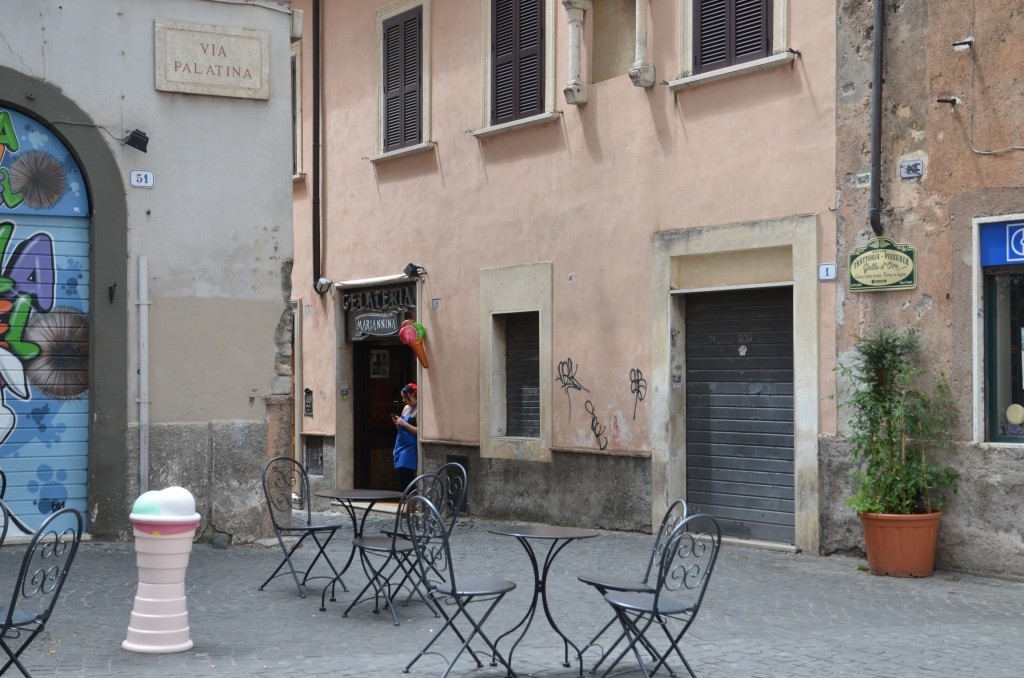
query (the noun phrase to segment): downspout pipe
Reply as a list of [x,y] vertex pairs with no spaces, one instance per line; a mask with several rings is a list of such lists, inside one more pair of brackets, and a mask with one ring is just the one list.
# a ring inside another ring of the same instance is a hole
[[312,283],[315,289],[316,282],[321,278],[321,211],[321,153],[321,106],[318,99],[321,94],[321,46],[321,0],[313,0],[312,14],[313,32],[313,95],[312,134],[313,156],[310,171],[312,178],[312,239],[313,249],[312,256],[313,278]]
[[139,412],[139,468],[140,494],[149,491],[150,392],[149,387],[149,325],[148,314],[150,303],[148,292],[148,258],[141,255],[138,259],[138,306],[139,394],[138,398]]
[[883,231],[881,222],[880,207],[882,107],[883,61],[885,32],[884,11],[885,0],[874,0],[873,57],[872,88],[870,111],[870,176],[869,219],[872,230],[877,235],[881,235]]

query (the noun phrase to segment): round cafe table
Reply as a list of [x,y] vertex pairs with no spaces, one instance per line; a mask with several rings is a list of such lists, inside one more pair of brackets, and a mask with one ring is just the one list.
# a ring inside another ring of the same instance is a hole
[[[522,630],[507,654],[508,665],[511,667],[513,653],[526,634],[530,627],[537,608],[539,598],[549,625],[563,640],[565,652],[563,666],[570,667],[568,649],[572,645],[580,664],[580,677],[583,669],[581,648],[571,641],[558,627],[551,614],[547,598],[548,580],[548,573],[556,557],[564,547],[575,540],[595,537],[601,534],[596,530],[580,528],[540,525],[509,525],[490,528],[488,531],[494,534],[516,538],[525,550],[530,561],[534,577],[534,588],[531,603],[523,619],[508,631],[497,638],[495,646],[522,626]],[[538,567],[538,561],[531,540],[549,541],[549,546],[542,567]]]
[[[366,520],[375,504],[382,501],[399,501],[403,496],[403,492],[390,490],[352,489],[337,488],[317,491],[313,494],[318,497],[332,499],[338,501],[348,514],[352,522],[354,538],[362,536]],[[334,591],[337,583],[341,581],[341,574],[347,571],[354,557],[356,549],[354,543],[344,567],[339,570],[339,575],[324,587],[321,604],[321,611],[325,611],[325,597],[329,587],[331,591],[331,602],[335,601]],[[361,518],[357,517],[357,504],[363,505]],[[343,590],[347,590],[342,581]]]

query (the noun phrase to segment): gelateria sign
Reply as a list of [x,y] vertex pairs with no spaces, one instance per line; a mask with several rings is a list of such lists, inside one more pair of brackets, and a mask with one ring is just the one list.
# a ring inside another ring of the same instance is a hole
[[916,249],[905,243],[897,243],[885,236],[871,239],[865,246],[856,248],[849,254],[849,287],[851,291],[875,291],[909,289],[917,288]]

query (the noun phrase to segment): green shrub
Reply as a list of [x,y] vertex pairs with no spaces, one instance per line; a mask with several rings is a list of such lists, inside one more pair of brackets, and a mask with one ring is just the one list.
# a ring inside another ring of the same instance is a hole
[[856,468],[850,473],[856,484],[855,494],[847,500],[847,505],[858,512],[897,514],[929,513],[944,506],[956,490],[957,470],[928,461],[928,451],[950,446],[952,442],[951,428],[955,417],[955,406],[945,379],[941,374],[927,392],[918,388],[924,380],[924,371],[920,366],[921,342],[917,332],[886,329],[858,339],[854,347],[854,363],[840,368],[840,373],[850,381],[846,399],[839,406],[851,408],[849,443]]

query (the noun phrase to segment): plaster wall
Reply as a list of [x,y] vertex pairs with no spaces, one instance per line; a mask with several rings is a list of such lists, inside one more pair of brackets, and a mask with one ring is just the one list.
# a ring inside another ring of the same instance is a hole
[[[116,534],[123,530],[133,494],[138,490],[140,395],[139,261],[148,260],[150,423],[172,433],[151,438],[150,482],[157,487],[173,483],[201,490],[216,479],[225,486],[256,481],[264,444],[247,449],[257,455],[246,464],[217,468],[207,463],[181,464],[190,430],[221,420],[226,427],[265,428],[264,394],[290,392],[288,338],[280,331],[288,303],[291,271],[290,138],[276,130],[290,118],[288,55],[291,23],[290,3],[230,4],[200,0],[171,0],[159,3],[96,1],[6,3],[2,9],[0,66],[24,76],[26,85],[2,91],[10,104],[45,119],[68,141],[87,177],[94,209],[92,291],[93,316],[91,393],[94,410],[91,444],[102,449],[90,453],[90,521],[93,534]],[[176,21],[269,31],[271,98],[261,101],[157,91],[154,87],[154,21]],[[127,175],[134,169],[152,170],[157,178],[152,189],[130,188]],[[150,137],[147,154],[119,142],[134,128]],[[98,356],[111,350],[123,358],[116,371],[95,372],[105,364]],[[87,129],[106,145],[100,154],[75,140]],[[103,179],[96,170],[99,154],[112,159],[116,171]],[[65,103],[62,108],[39,104],[52,88]],[[105,324],[102,305],[118,309],[120,316]],[[100,230],[96,225],[121,209],[123,217]],[[249,431],[244,440],[262,437]]]
[[[789,45],[801,52],[792,66],[736,77],[676,93],[664,85],[636,88],[625,74],[595,83],[590,76],[590,15],[584,21],[583,76],[590,97],[586,106],[568,106],[559,92],[568,78],[567,19],[560,2],[555,9],[555,98],[545,107],[561,112],[552,123],[479,138],[466,132],[480,126],[484,76],[484,1],[430,2],[429,139],[437,145],[426,152],[374,163],[366,160],[376,149],[378,97],[375,19],[380,2],[362,0],[323,7],[324,58],[324,275],[338,282],[399,273],[411,261],[429,271],[419,288],[421,300],[441,299],[441,310],[420,306],[419,319],[428,329],[429,370],[421,370],[420,438],[427,441],[480,444],[480,270],[550,261],[552,274],[551,371],[571,359],[581,391],[550,383],[552,450],[649,456],[652,448],[652,401],[663,396],[667,383],[650,383],[645,401],[631,388],[630,371],[653,375],[651,294],[652,236],[659,232],[707,228],[811,214],[812,260],[834,261],[835,141],[835,9],[827,3],[789,3]],[[303,425],[338,435],[339,457],[352,422],[336,390],[341,381],[335,335],[337,301],[303,297],[303,379],[325,406]],[[649,56],[661,78],[680,74],[678,2],[650,3]],[[833,286],[810,288],[822,318],[834,316]],[[301,242],[293,284],[308,295],[310,276]],[[817,338],[823,356],[831,355],[833,336],[826,325]],[[310,209],[302,186],[296,190],[296,210]],[[826,384],[833,370],[827,358],[819,368]],[[754,232],[744,247],[761,248]],[[594,423],[608,438],[603,451]]]
[[[974,330],[977,302],[971,285],[977,258],[972,235],[972,219],[1024,212],[1024,149],[1024,116],[1017,105],[1024,90],[1019,78],[1024,22],[1016,2],[963,3],[948,0],[927,3],[887,2],[883,92],[881,201],[884,235],[918,248],[918,286],[915,290],[853,294],[841,286],[837,320],[837,354],[844,360],[856,336],[884,326],[915,327],[922,333],[931,371],[946,374],[957,402],[956,450],[950,458],[961,473],[958,496],[944,513],[937,566],[1021,578],[1022,534],[1005,520],[1023,510],[1016,487],[1019,447],[1010,444],[977,444],[978,416],[976,385],[984,384],[983,366],[973,360],[981,346]],[[846,280],[845,253],[872,237],[867,210],[868,192],[862,176],[869,171],[869,116],[872,25],[872,5],[849,0],[839,3],[837,51],[838,217],[840,263],[839,280]],[[859,531],[849,527],[856,518],[842,507],[850,488],[839,482],[823,491],[823,552],[862,549]],[[821,440],[822,472],[842,476],[850,466],[841,441]],[[926,168],[921,179],[905,180],[898,177],[901,160],[922,159]],[[957,52],[952,44],[973,34],[974,48]],[[938,102],[956,96],[957,104]]]
[[[109,145],[123,171],[128,211],[128,288],[114,291],[137,299],[137,259],[148,258],[152,329],[166,339],[149,360],[176,366],[176,379],[155,380],[151,385],[154,419],[161,421],[187,420],[194,408],[187,402],[199,393],[205,418],[240,417],[263,420],[262,401],[249,408],[249,397],[274,389],[273,328],[282,307],[282,267],[292,256],[289,180],[290,139],[267,128],[267,119],[289,119],[288,64],[289,16],[286,3],[277,3],[278,11],[195,0],[127,4],[103,0],[48,6],[33,1],[4,7],[5,24],[19,28],[3,32],[6,46],[2,62],[40,80],[59,84],[64,95],[84,106],[92,120],[80,122],[106,128]],[[153,86],[155,20],[244,27],[275,33],[270,45],[271,81],[282,94],[257,102],[221,97],[159,92]],[[224,319],[224,308],[236,300],[254,302],[272,322],[265,332],[246,332]],[[157,179],[153,189],[128,188],[127,175],[130,169],[154,170]],[[137,127],[151,138],[146,155],[115,140]],[[196,335],[202,327],[201,350],[181,350],[181,330]],[[130,419],[137,420],[138,379],[128,377]],[[237,354],[263,361],[263,370],[237,370]],[[129,376],[138,373],[138,340],[130,342]],[[137,336],[136,309],[131,308],[129,333]],[[101,271],[93,283],[106,289]],[[175,306],[191,306],[183,313]]]

